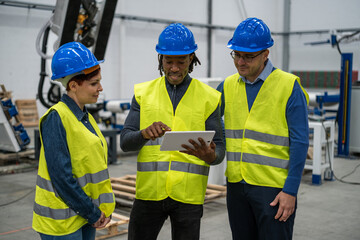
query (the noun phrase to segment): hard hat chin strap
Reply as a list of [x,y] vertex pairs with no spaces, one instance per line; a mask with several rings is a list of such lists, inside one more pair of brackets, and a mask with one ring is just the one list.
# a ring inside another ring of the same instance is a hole
[[71,74],[62,78],[54,80],[60,82],[65,88],[67,87],[67,83],[74,77],[78,75],[83,74],[82,72],[78,72],[78,73]]
[[91,73],[100,68],[100,65],[97,65],[90,68],[86,69],[83,70],[83,71],[71,74],[62,78],[54,80],[59,82],[66,88],[69,81],[76,76],[83,74],[85,74],[86,75]]

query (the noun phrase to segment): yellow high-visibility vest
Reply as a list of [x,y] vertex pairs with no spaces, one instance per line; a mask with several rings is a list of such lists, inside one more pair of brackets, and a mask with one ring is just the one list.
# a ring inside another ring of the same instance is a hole
[[[247,183],[255,185],[282,188],[288,175],[289,153],[289,132],[286,117],[286,107],[288,100],[291,95],[295,81],[301,85],[299,77],[276,68],[268,77],[260,89],[249,113],[245,83],[239,79],[239,74],[235,74],[227,78],[224,83],[224,94],[225,102],[224,117],[227,157],[227,165],[226,174],[229,182],[238,182],[244,179]],[[308,102],[308,95],[302,87],[305,96]]]
[[[110,181],[107,166],[107,143],[96,123],[93,117],[89,113],[89,120],[96,132],[98,136],[90,132],[63,102],[59,102],[48,110],[40,120],[39,126],[41,126],[41,122],[50,111],[56,110],[60,116],[61,120],[66,132],[67,141],[69,152],[71,157],[72,171],[74,177],[83,190],[100,210],[105,213],[106,217],[110,216],[114,210],[115,206],[115,200]],[[43,143],[40,152],[39,166],[37,179],[35,201],[33,215],[33,229],[38,232],[49,235],[59,236],[73,233],[87,223],[87,220],[80,216],[70,208],[66,204],[58,195],[52,184],[48,171],[43,145]],[[42,143],[42,136],[40,138]]]
[[[149,140],[145,146],[143,146],[138,155],[136,186],[136,198],[143,200],[162,200],[168,197],[180,202],[194,204],[203,204],[206,190],[209,170],[209,165],[204,161],[196,157],[176,151],[160,151],[160,147],[162,138],[153,141]],[[135,96],[136,100],[140,106],[140,129],[144,129],[149,126],[154,122],[160,121],[167,125],[174,131],[200,131],[205,130],[205,121],[216,109],[220,102],[220,92],[201,82],[195,79],[192,80],[186,92],[177,106],[175,114],[173,112],[173,106],[166,88],[165,77],[160,78],[147,82],[135,85]]]

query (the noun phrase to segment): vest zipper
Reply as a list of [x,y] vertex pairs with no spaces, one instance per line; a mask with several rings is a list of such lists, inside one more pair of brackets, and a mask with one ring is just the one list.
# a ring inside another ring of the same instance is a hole
[[176,85],[173,86],[171,101],[173,106],[173,112],[175,115],[175,106],[174,108],[175,104],[174,103],[176,99]]

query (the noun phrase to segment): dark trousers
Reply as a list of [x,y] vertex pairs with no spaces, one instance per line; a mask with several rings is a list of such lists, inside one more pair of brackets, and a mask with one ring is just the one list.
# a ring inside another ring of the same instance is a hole
[[147,201],[135,199],[130,216],[130,220],[128,230],[128,240],[156,240],[159,233],[167,217],[170,215],[172,239],[175,240],[198,240],[200,233],[200,221],[203,214],[203,205],[185,204],[174,200],[170,198],[166,198],[165,200],[157,201]]
[[275,188],[256,186],[244,183],[231,183],[227,182],[227,206],[230,225],[232,232],[233,240],[287,240],[292,239],[294,220],[296,211],[288,218],[286,222],[281,222],[274,218],[278,209],[278,205],[272,208],[269,204],[274,200],[276,196],[282,189]]

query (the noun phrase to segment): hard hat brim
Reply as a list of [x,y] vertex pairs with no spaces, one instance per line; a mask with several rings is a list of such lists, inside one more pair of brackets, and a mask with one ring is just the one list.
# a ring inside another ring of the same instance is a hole
[[231,39],[228,44],[227,47],[230,49],[241,52],[256,52],[267,49],[273,46],[274,42],[273,41],[267,45],[262,47],[255,48],[241,47],[237,46],[233,44],[232,43],[232,39]]
[[159,54],[164,55],[187,55],[192,53],[196,51],[197,49],[197,47],[194,49],[189,50],[185,51],[168,51],[160,49],[157,47],[156,46],[156,50]]

